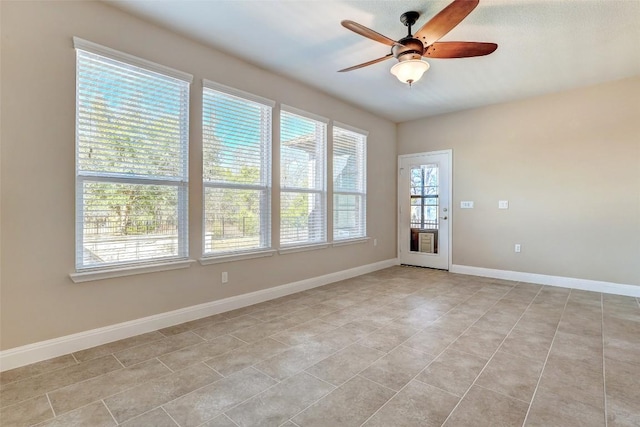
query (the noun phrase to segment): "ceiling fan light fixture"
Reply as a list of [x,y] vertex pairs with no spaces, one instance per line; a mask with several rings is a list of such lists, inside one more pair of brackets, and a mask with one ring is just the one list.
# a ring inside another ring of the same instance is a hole
[[419,80],[422,76],[430,67],[429,63],[420,59],[412,59],[410,60],[405,60],[398,63],[393,66],[390,71],[393,75],[397,77],[400,82],[409,84],[410,86]]

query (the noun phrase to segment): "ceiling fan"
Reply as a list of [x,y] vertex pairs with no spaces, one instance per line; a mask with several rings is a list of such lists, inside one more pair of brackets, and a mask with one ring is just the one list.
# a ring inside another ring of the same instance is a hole
[[345,20],[341,22],[342,26],[358,34],[391,47],[391,53],[379,58],[364,63],[340,70],[338,72],[347,72],[371,65],[395,57],[399,62],[392,67],[391,72],[401,81],[410,85],[420,79],[429,68],[429,64],[421,59],[422,57],[437,58],[462,58],[488,55],[496,50],[498,46],[494,43],[474,42],[439,42],[437,41],[450,31],[475,9],[480,0],[455,0],[442,10],[412,35],[412,27],[420,16],[419,12],[411,11],[402,14],[400,20],[408,29],[408,36],[396,41],[351,20]]

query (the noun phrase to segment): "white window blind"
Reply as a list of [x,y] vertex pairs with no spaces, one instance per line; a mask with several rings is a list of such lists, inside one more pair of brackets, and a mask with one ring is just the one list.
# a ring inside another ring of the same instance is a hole
[[340,240],[366,237],[366,135],[336,126],[333,126],[333,133],[333,237],[335,241]]
[[[187,224],[189,80],[177,77],[174,69],[162,75],[162,66],[142,67],[119,60],[130,56],[74,38],[77,55],[76,96],[77,107],[76,124],[76,223],[77,227],[76,270],[182,259],[188,257]],[[133,63],[151,64],[142,59]]]
[[204,194],[204,247],[202,252],[206,255],[265,250],[271,248],[271,156],[272,102],[267,100],[210,82],[206,81],[203,91],[203,172]]
[[281,134],[281,207],[280,242],[281,246],[291,246],[326,242],[326,174],[325,170],[326,146],[326,125],[324,121],[283,109],[280,120]]

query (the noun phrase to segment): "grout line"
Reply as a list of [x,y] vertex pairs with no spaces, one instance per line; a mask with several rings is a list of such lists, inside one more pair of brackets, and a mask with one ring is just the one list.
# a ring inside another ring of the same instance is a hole
[[[78,362],[73,353],[69,353],[58,357],[62,357],[68,355],[72,355],[73,359],[78,363],[74,364],[71,364],[44,371],[40,373],[13,380],[0,385],[0,390],[4,390],[8,386],[11,384],[15,384],[24,381],[31,380],[31,379],[46,375],[72,367],[83,362]],[[42,361],[19,367],[13,369],[20,369],[25,367],[48,361],[54,358],[50,358]],[[11,370],[4,371],[1,373],[5,373],[13,370],[12,368]],[[90,360],[95,360],[94,358]],[[1,4],[2,0],[0,0]],[[85,362],[91,361],[89,360]]]
[[[144,412],[136,415],[125,420],[123,420],[123,423],[143,414],[149,412],[158,408],[164,409],[163,406],[173,402],[185,396],[189,395],[207,387],[219,381],[221,381],[217,379],[187,393],[181,395],[173,399],[163,403]],[[202,364],[211,369],[206,363],[200,362],[181,369],[184,370],[197,366],[198,364]],[[153,379],[149,381],[152,381],[160,378],[164,378],[174,374],[170,373]],[[124,392],[122,391],[103,398],[103,400],[121,393]],[[124,390],[125,391],[131,390],[131,388]],[[142,385],[143,384],[139,384],[135,387]]]
[[567,305],[568,305],[572,289],[570,289],[569,293],[566,298],[565,304],[553,337],[543,364],[543,366],[531,399],[527,412],[523,421],[523,427],[525,426],[527,421],[530,414],[531,408],[539,387],[544,374],[549,357],[553,348],[554,343],[559,330],[560,325],[564,316]]
[[507,398],[521,402],[527,405],[530,405],[530,402],[517,398],[496,390],[490,388],[485,386],[479,385],[475,385],[476,387],[481,388],[485,390],[502,396]]
[[[100,401],[104,407],[105,407],[112,418],[116,424],[117,425],[119,424],[115,417],[108,406],[107,406],[105,401],[103,400],[105,399],[101,399]],[[86,406],[88,406],[87,404]]]
[[[409,336],[409,338],[391,349],[389,352],[381,352],[384,354],[370,364],[364,369],[360,371],[344,382],[339,386],[338,387],[334,386],[336,388],[330,392],[321,397],[307,406],[297,413],[290,417],[289,421],[293,422],[292,419],[299,415],[318,402],[326,396],[341,387],[345,384],[353,379],[370,366],[377,362],[379,360],[385,357],[390,353],[400,346],[410,338]],[[334,353],[323,360],[333,356],[335,354],[354,344],[359,343],[359,341],[370,334],[367,334],[354,342],[339,350]],[[448,311],[439,317],[437,318],[439,319],[454,309],[459,305],[471,298],[475,295],[475,293],[470,296],[470,297],[453,307]],[[399,393],[394,390],[380,384],[382,386],[394,392],[395,394],[388,400],[391,400],[397,393]],[[361,377],[369,381],[373,382],[377,384],[379,384],[365,377]],[[370,333],[374,333],[377,331],[382,328],[380,328],[373,331]],[[421,331],[422,330],[417,330],[416,334]],[[379,351],[381,350],[373,349],[371,350],[375,350]],[[435,321],[428,323],[430,324],[436,321],[434,320]],[[304,373],[305,372],[309,373],[305,369]],[[315,377],[314,375],[310,374],[311,375]],[[412,336],[415,335],[414,333]],[[296,425],[298,424],[293,423]]]
[[[365,377],[361,375],[364,370],[362,370],[362,371],[352,378],[352,379],[356,377],[360,377],[365,380],[369,381],[382,387],[393,392],[394,394],[398,392],[398,390],[393,389],[383,384],[369,378]],[[366,367],[365,370],[367,369]]]
[[606,376],[606,369],[605,346],[605,338],[604,315],[604,297],[601,292],[601,314],[602,344],[602,360],[603,382],[604,415],[605,423],[605,427],[609,426],[608,425],[608,418],[607,399]]
[[[165,413],[176,425],[176,426],[180,426],[180,425],[165,409],[161,406],[158,408]],[[147,411],[150,412],[152,411]]]
[[51,408],[53,414],[55,419],[57,415],[51,401],[48,393],[45,393],[45,395],[47,398],[49,404]]
[[[76,408],[74,408],[64,413],[65,414],[87,406],[97,402],[101,401],[107,406],[105,400],[109,398],[128,391],[141,385],[142,384],[134,383],[135,384],[130,384],[125,388],[109,395],[101,397],[101,398],[82,405]],[[73,386],[107,375],[111,373],[120,371],[119,369],[117,370],[108,372],[104,374],[77,382],[61,388]],[[175,372],[171,372],[166,374],[155,377],[150,379],[143,384],[162,378],[166,377],[173,374]],[[154,359],[150,359],[141,363],[146,363]],[[55,390],[60,390],[60,388]]]
[[[463,397],[451,391],[447,390],[444,389],[432,384],[430,384],[416,377],[415,377],[409,382],[414,381],[416,381],[420,383],[436,389],[451,395],[460,399]],[[428,363],[431,364],[431,363],[432,362]]]
[[219,371],[208,365],[204,362],[201,363],[203,363],[213,371],[217,374],[221,376],[222,378],[226,378],[226,376],[219,372]]
[[165,367],[172,373],[175,372],[175,371],[176,370],[172,369],[160,360],[159,357],[156,357],[155,360],[156,360]]
[[[194,364],[188,365],[187,366],[182,368],[183,369],[188,369],[188,368],[196,365],[201,364],[208,368],[222,378],[227,378],[228,375],[232,375],[237,372],[239,372],[245,369],[241,369],[237,371],[230,373],[232,374],[224,375],[220,372],[211,366],[206,362],[208,362],[214,359],[215,359],[215,357],[213,358],[209,358],[201,361]],[[227,353],[223,353],[225,354],[229,353],[228,351]]]
[[[322,379],[311,373],[305,370],[302,371],[298,373],[304,373],[309,375],[326,384],[332,387],[333,387],[334,390],[338,388],[340,386],[337,386],[327,381]],[[307,369],[309,369],[308,367]]]
[[[285,381],[291,378],[295,375],[304,371],[301,371],[281,381],[278,380],[263,372],[257,368],[253,365],[235,373],[240,372],[245,370],[252,369],[270,378],[275,379],[276,383],[272,385],[258,393],[253,395],[242,401],[232,406],[227,408],[222,412],[216,415],[212,418],[206,420],[200,425],[203,425],[214,419],[220,415],[224,415],[229,418],[226,413],[242,405],[250,400],[263,394],[277,386],[281,384]],[[333,390],[332,390],[326,394],[330,394]],[[326,395],[325,393],[320,399]]]
[[237,337],[238,336],[232,335],[234,334],[232,333],[236,331],[231,331],[233,332],[231,332],[225,335],[228,335],[248,345],[253,344],[251,343],[250,343]]
[[[126,369],[118,359],[114,357],[122,367],[91,377],[69,384],[51,389],[45,392],[45,394],[51,393],[62,389],[80,384],[102,377],[106,375]],[[35,395],[14,403],[6,407],[21,403],[31,399],[39,396],[40,395]],[[78,365],[72,365],[65,367],[51,371],[51,372],[55,372],[69,367],[73,367]],[[42,375],[49,374],[49,372],[41,374],[27,378],[24,380],[35,378]],[[101,357],[113,356],[113,354],[108,355],[100,356]],[[90,362],[91,360],[84,362],[85,363]],[[90,402],[93,403],[98,400]],[[80,407],[86,406],[85,404]],[[71,410],[78,409],[75,408]],[[147,362],[145,361],[140,363]]]
[[[366,424],[371,419],[380,411],[392,400],[400,393],[418,376],[439,357],[459,338],[468,330],[475,325],[484,314],[483,314],[474,321],[464,330],[449,344],[439,353],[419,372],[415,375],[399,390],[362,423],[362,425]],[[482,287],[467,298],[456,305],[430,324],[431,325],[462,304],[470,300],[484,288]],[[485,312],[485,314],[503,298],[504,294],[494,302]],[[408,340],[405,340],[404,342],[393,348],[390,352],[394,350]],[[418,333],[422,331],[427,328],[423,328]]]
[[224,413],[218,416],[222,416],[224,417],[231,422],[234,426],[238,426],[239,427],[239,424],[238,424],[232,419],[227,415]]
[[[112,355],[113,357],[122,367],[126,369],[127,367],[119,360],[115,354],[116,353],[111,353],[111,357]],[[140,363],[144,362],[143,360],[142,362],[138,362]]]
[[[361,371],[344,382],[338,386],[333,386],[336,388],[341,387],[356,377],[359,376],[363,378],[368,381],[372,381],[371,382],[387,389],[393,391],[394,395],[398,391],[393,389],[392,388],[380,383],[375,380],[370,379],[372,378],[363,377],[361,374],[368,369],[370,365],[369,366],[365,368]],[[310,375],[312,375],[315,377],[319,379],[321,379],[310,373],[306,372]],[[372,364],[375,363],[374,361]]]
[[252,368],[257,371],[275,381],[277,383],[273,385],[259,393],[260,394],[261,394],[266,391],[272,387],[285,381],[293,376],[293,375],[282,380],[280,380],[265,372],[258,368],[257,365],[261,362],[259,362],[255,364],[248,367]]
[[[518,319],[507,333],[500,343],[496,349],[489,358],[489,359],[485,364],[474,380],[452,410],[449,413],[447,417],[443,423],[443,425],[450,419],[452,415],[481,376],[493,359],[495,355],[500,349],[508,337],[515,328],[520,320],[524,317],[524,315],[531,306],[535,300],[539,295],[544,287],[541,287],[538,291],[535,296],[521,314]],[[566,307],[566,301],[565,304]]]

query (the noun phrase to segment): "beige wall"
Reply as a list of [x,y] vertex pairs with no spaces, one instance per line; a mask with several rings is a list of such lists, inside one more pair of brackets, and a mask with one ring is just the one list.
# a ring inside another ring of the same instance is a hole
[[[102,3],[84,2],[2,2],[1,25],[1,106],[1,204],[1,350],[10,348],[317,276],[395,257],[395,181],[396,127],[393,123],[365,112],[305,86],[260,69],[133,17]],[[200,256],[201,238],[201,133],[200,129],[201,79],[206,78],[262,96],[369,131],[368,146],[368,234],[378,239],[378,247],[370,243],[208,266],[194,265],[188,269],[154,273],[76,284],[67,276],[74,269],[74,172],[75,54],[72,43],[73,35],[193,74],[190,140],[190,250],[192,259]],[[230,284],[221,286],[220,271],[229,271]]]
[[[640,77],[607,84],[505,104],[492,106],[404,123],[398,126],[398,155],[453,148],[453,264],[640,285]],[[462,200],[475,201],[475,209],[459,209]],[[498,200],[509,200],[509,210],[497,210]],[[522,244],[522,253],[514,253],[514,243]]]

